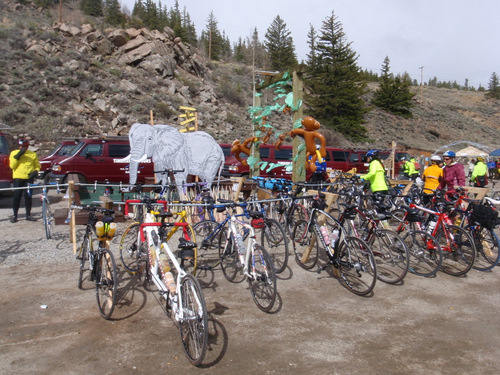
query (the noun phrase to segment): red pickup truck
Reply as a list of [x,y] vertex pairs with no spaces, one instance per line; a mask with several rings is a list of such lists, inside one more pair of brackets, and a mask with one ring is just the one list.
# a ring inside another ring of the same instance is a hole
[[10,139],[8,135],[0,132],[0,188],[7,188],[11,187],[12,177],[12,171],[9,165],[9,156],[12,149],[12,142],[8,141]]

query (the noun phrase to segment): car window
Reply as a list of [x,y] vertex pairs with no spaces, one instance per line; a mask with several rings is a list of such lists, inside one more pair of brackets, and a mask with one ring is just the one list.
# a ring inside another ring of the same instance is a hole
[[126,144],[109,144],[109,157],[120,158],[127,157],[130,153],[130,145]]
[[0,137],[0,154],[9,154],[9,148],[7,140],[3,137],[4,136]]
[[76,147],[76,145],[74,144],[66,144],[68,145],[63,145],[60,150],[55,154],[63,156],[66,155],[71,155],[71,153]]
[[103,144],[87,144],[82,151],[81,156],[84,156],[89,155],[93,157],[98,156],[102,156],[103,146]]
[[270,148],[260,148],[260,155],[261,159],[268,158],[269,158],[270,152]]
[[231,151],[231,147],[229,146],[220,146],[223,152],[224,156],[225,157],[231,156],[230,155]]
[[396,158],[395,158],[397,162],[401,161],[403,157],[407,160],[411,159],[410,158],[410,155],[408,153],[402,152],[397,152],[396,154]]
[[292,149],[281,149],[279,150],[275,150],[275,159],[278,160],[287,160],[287,161],[292,159],[293,151]]
[[348,156],[348,152],[346,151],[332,151],[333,157],[333,161],[347,161]]
[[357,153],[351,153],[350,158],[350,162],[351,162],[355,163],[360,161],[359,154]]

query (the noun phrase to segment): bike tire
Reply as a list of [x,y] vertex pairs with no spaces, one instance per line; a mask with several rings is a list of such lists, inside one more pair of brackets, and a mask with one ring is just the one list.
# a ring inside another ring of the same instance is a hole
[[298,221],[303,220],[308,221],[309,219],[309,215],[308,211],[304,205],[300,204],[294,204],[293,207],[287,215],[286,221],[287,223],[287,229],[290,236],[291,236],[296,224]]
[[441,246],[443,257],[441,268],[442,271],[450,275],[457,276],[461,276],[467,273],[472,267],[474,263],[476,255],[476,251],[473,239],[465,229],[454,225],[446,225],[445,228],[440,227],[436,234],[435,238]]
[[218,222],[211,220],[204,220],[197,223],[192,227],[197,239],[197,268],[201,270],[209,270],[215,268],[220,264],[219,247],[219,238],[214,234],[219,225]]
[[85,235],[81,244],[76,258],[80,260],[78,287],[80,289],[82,289],[83,282],[85,271],[87,271],[86,265],[88,264],[89,258],[89,253],[93,251],[93,233],[88,227]]
[[317,264],[319,253],[319,242],[314,231],[310,227],[308,230],[308,221],[304,220],[299,220],[296,224],[292,236],[292,243],[296,261],[303,269],[310,270]]
[[404,233],[402,238],[408,248],[409,256],[409,271],[414,274],[419,276],[428,277],[434,276],[439,270],[442,264],[442,251],[440,246],[436,239],[430,234],[424,231],[414,230],[409,230]]
[[404,242],[397,233],[391,230],[383,229],[376,229],[369,243],[374,257],[377,269],[377,276],[379,280],[389,284],[395,284],[401,282],[407,274],[409,267],[409,256],[408,249]]
[[94,270],[95,274],[96,290],[96,295],[98,307],[102,317],[107,320],[110,319],[115,307],[117,298],[117,291],[118,281],[116,264],[112,252],[106,248],[101,248]]
[[239,257],[235,241],[232,234],[227,237],[227,230],[228,229],[224,228],[221,233],[219,237],[219,246],[220,264],[224,275],[227,280],[231,282],[235,280],[236,276],[241,269],[238,264],[239,262]]
[[179,307],[183,310],[184,318],[179,323],[179,331],[184,350],[189,360],[193,365],[197,366],[201,364],[204,358],[207,349],[209,332],[208,331],[208,314],[205,300],[202,289],[197,279],[192,274],[186,274],[182,279],[180,283],[179,292],[181,294],[179,299],[183,305]]
[[51,207],[46,197],[42,201],[42,220],[44,224],[45,231],[46,237],[47,239],[51,239],[52,237],[54,226],[54,218],[52,214]]
[[276,274],[282,273],[287,267],[289,254],[288,243],[288,238],[284,229],[275,219],[265,219],[264,223],[265,225],[261,231],[261,244],[267,251],[272,259]]
[[247,269],[250,275],[248,280],[253,300],[259,309],[264,312],[269,312],[273,307],[276,300],[277,292],[277,279],[271,256],[264,247],[255,244],[254,248],[251,255],[248,259]]
[[[476,258],[473,267],[473,269],[481,271],[490,271],[496,266],[497,266],[500,260],[500,240],[494,231],[481,227],[468,226],[466,229],[473,236],[476,248]],[[479,229],[472,230],[472,228],[477,228]]]
[[375,286],[377,278],[377,269],[373,254],[368,244],[364,241],[356,237],[347,237],[339,244],[338,253],[338,267],[340,275],[340,281],[343,286],[354,294],[362,296],[370,294],[373,290]]
[[141,246],[139,233],[140,229],[140,222],[134,222],[127,227],[124,231],[120,239],[119,250],[121,263],[126,271],[130,274],[135,275],[138,271],[138,264],[137,260],[141,255]]

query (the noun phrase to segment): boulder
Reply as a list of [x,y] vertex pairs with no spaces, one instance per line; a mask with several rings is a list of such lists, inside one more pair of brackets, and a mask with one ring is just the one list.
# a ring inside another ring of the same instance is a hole
[[121,29],[115,29],[108,34],[108,38],[116,47],[120,47],[126,44],[128,41],[127,33],[123,30]]
[[41,56],[47,56],[47,52],[44,49],[42,45],[38,44],[35,44],[31,46],[27,49],[27,52],[31,51]]
[[124,54],[119,58],[118,63],[123,64],[132,64],[142,60],[152,52],[152,48],[150,44],[142,44],[141,46],[132,50],[127,53]]

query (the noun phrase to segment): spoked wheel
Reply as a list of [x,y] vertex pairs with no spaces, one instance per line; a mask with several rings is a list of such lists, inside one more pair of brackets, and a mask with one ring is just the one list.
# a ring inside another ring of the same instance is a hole
[[290,213],[288,214],[287,219],[288,228],[287,229],[290,235],[292,234],[294,229],[297,222],[301,220],[306,220],[306,222],[309,218],[309,215],[307,209],[301,204],[295,204],[295,205]]
[[434,276],[440,268],[442,263],[442,251],[440,245],[434,237],[425,231],[411,230],[405,232],[402,238],[408,248],[410,268],[409,269],[410,272],[419,276],[427,277]]
[[296,223],[292,233],[292,243],[296,261],[303,268],[308,270],[314,267],[318,261],[319,249],[319,243],[314,232],[311,227],[308,230],[308,222],[305,220],[301,220]]
[[227,239],[227,229],[223,229],[221,233],[219,238],[220,264],[224,275],[227,280],[231,282],[235,280],[237,274],[241,271],[241,267],[239,265],[239,258],[238,253],[233,235],[231,235]]
[[44,224],[46,237],[49,240],[52,236],[53,231],[54,227],[54,220],[49,202],[45,197],[43,200],[42,215],[42,219]]
[[201,270],[207,270],[212,269],[218,266],[220,262],[219,251],[219,238],[215,236],[211,237],[211,235],[219,225],[216,221],[208,220],[197,222],[193,227],[193,229],[197,239],[197,268]]
[[475,246],[471,236],[465,229],[454,225],[447,225],[445,229],[440,228],[435,236],[441,247],[443,255],[441,270],[446,273],[455,276],[460,276],[466,274],[472,267],[474,263],[476,254]]
[[265,219],[265,225],[261,232],[261,245],[267,250],[273,261],[276,273],[281,273],[286,269],[288,261],[288,239],[284,229],[275,219]]
[[407,274],[409,267],[409,258],[408,249],[397,233],[390,230],[385,230],[377,229],[374,233],[370,245],[377,267],[377,276],[379,280],[391,284],[399,283]]
[[482,271],[488,271],[493,269],[500,261],[500,240],[494,232],[495,231],[480,227],[472,231],[470,227],[466,228],[472,236],[473,236],[477,252],[476,253],[476,258],[473,267],[474,269]]
[[138,270],[137,267],[138,262],[137,261],[140,256],[140,238],[139,233],[140,227],[140,223],[136,222],[137,223],[133,223],[126,228],[121,237],[119,246],[120,258],[122,264],[127,272],[131,274],[136,274]]
[[255,302],[259,309],[265,312],[269,312],[274,305],[277,293],[277,281],[275,271],[272,260],[268,252],[263,247],[256,245],[249,259],[249,263],[247,266],[250,276],[248,280],[254,302]]
[[180,287],[180,300],[182,305],[178,307],[182,310],[183,317],[179,323],[179,330],[184,350],[190,362],[194,365],[200,365],[204,358],[206,352],[208,339],[208,315],[205,301],[203,293],[198,281],[192,274],[187,274],[182,280]]
[[377,269],[373,255],[368,244],[360,239],[355,237],[347,237],[339,245],[339,262],[338,266],[340,274],[340,281],[344,287],[355,294],[360,295],[367,295],[374,289],[377,277]]
[[78,288],[82,290],[82,287],[85,271],[89,270],[88,269],[89,254],[93,249],[93,238],[92,233],[88,232],[90,233],[86,233],[78,252],[77,257],[80,261],[79,277],[78,282]]
[[98,260],[95,271],[96,280],[96,294],[98,306],[101,314],[104,319],[109,319],[113,312],[116,303],[118,279],[117,278],[117,271],[113,253],[108,249],[100,249],[101,253]]

